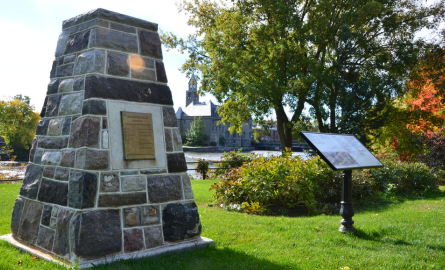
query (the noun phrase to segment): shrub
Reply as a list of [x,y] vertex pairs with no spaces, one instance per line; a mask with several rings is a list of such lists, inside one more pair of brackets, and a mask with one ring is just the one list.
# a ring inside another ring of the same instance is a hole
[[226,139],[225,138],[221,133],[218,139],[218,142],[220,146],[225,146],[226,142]]
[[217,143],[213,141],[211,143],[210,141],[210,146],[217,146]]
[[256,155],[244,153],[241,152],[241,148],[236,151],[224,152],[222,155],[221,160],[224,163],[215,163],[215,169],[212,176],[215,178],[220,178],[221,176],[226,174],[230,172],[230,169],[238,168],[242,166],[245,161],[249,161],[256,157]]
[[210,162],[207,160],[202,159],[198,159],[198,164],[196,168],[197,172],[201,175],[202,179],[206,179],[207,177],[207,173],[209,169]]

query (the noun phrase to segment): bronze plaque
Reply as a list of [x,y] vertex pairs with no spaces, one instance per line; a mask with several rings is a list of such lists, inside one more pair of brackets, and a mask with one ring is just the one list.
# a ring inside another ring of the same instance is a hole
[[155,154],[154,139],[152,118],[152,114],[141,113],[125,112],[121,112],[121,117],[123,137],[124,160],[140,160],[155,159]]

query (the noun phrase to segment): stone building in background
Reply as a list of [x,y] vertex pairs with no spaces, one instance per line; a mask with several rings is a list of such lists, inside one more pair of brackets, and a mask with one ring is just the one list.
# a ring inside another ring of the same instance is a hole
[[208,145],[212,142],[216,142],[219,146],[219,137],[222,136],[225,138],[225,146],[240,147],[250,147],[253,134],[253,126],[251,117],[247,122],[244,123],[242,134],[231,134],[228,129],[230,125],[217,124],[221,119],[217,110],[220,105],[215,105],[212,101],[206,102],[199,102],[199,95],[197,92],[197,84],[193,75],[189,82],[187,91],[186,92],[186,106],[183,110],[180,106],[176,112],[176,116],[178,120],[181,136],[185,139],[186,133],[189,129],[192,122],[196,117],[201,117],[203,124],[205,127],[204,131],[209,138],[203,143]]

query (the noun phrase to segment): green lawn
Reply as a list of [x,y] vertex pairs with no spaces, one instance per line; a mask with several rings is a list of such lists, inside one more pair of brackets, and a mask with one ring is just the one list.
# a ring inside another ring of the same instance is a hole
[[[251,216],[206,206],[211,200],[211,193],[207,190],[214,181],[195,180],[192,183],[201,218],[203,229],[202,235],[215,241],[216,247],[198,251],[168,255],[152,259],[121,261],[94,268],[98,269],[219,269],[349,269],[407,269],[445,269],[445,191],[425,199],[409,200],[401,203],[378,206],[372,209],[358,211],[354,217],[356,233],[345,235],[338,233],[340,216],[288,217]],[[0,269],[55,269],[53,265],[19,252],[2,241],[0,245]],[[14,200],[18,193],[20,184],[1,184],[0,211],[0,235],[9,233],[10,215]],[[17,266],[18,260],[22,260],[22,266]]]

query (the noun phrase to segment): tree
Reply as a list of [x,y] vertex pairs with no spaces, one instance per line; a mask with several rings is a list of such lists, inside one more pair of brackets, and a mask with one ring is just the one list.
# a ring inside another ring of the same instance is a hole
[[207,140],[208,135],[204,133],[204,129],[205,127],[203,124],[201,117],[195,117],[195,119],[191,122],[189,130],[188,129],[186,136],[188,142],[189,140],[190,145],[194,146],[198,145],[202,145],[205,140]]
[[4,139],[9,150],[13,150],[14,155],[21,159],[26,158],[26,154],[30,147],[35,134],[35,130],[40,119],[39,113],[33,111],[34,109],[29,103],[29,97],[18,95],[13,100],[2,102],[0,102],[0,134]]
[[[188,24],[196,27],[196,32],[186,40],[177,37],[171,33],[162,34],[162,41],[169,48],[178,48],[181,52],[189,51],[189,58],[181,68],[189,76],[193,73],[198,74],[202,84],[201,91],[213,94],[222,105],[218,110],[223,123],[231,122],[230,132],[241,132],[243,123],[252,115],[259,122],[274,111],[282,148],[292,147],[292,128],[304,118],[303,108],[308,107],[321,132],[355,133],[366,143],[368,133],[383,125],[389,113],[388,106],[394,98],[403,93],[407,72],[417,63],[419,55],[427,44],[422,40],[414,41],[415,32],[424,27],[433,28],[443,17],[443,3],[439,2],[433,6],[425,7],[415,0],[392,0],[380,1],[366,0],[322,1],[298,0],[254,0],[222,1],[218,4],[208,0],[183,0],[178,9],[189,14]],[[291,118],[286,115],[286,105],[291,110]]]
[[221,134],[220,133],[218,140],[219,147],[220,146],[225,146],[226,142],[226,141],[225,137]]

